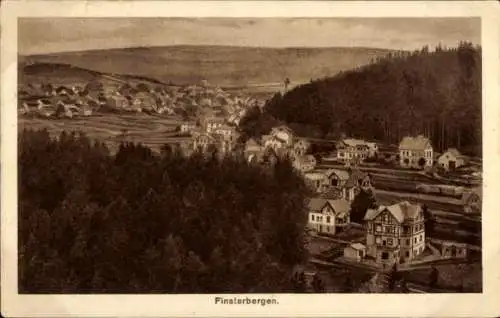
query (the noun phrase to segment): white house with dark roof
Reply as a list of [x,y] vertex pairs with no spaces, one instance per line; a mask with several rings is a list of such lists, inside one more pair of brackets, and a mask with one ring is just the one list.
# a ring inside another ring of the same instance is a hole
[[366,239],[367,255],[375,259],[379,263],[387,265],[398,263],[410,262],[417,257],[422,254],[425,248],[425,231],[424,224],[425,220],[421,206],[412,204],[406,201],[389,206],[381,206],[376,209],[368,209],[364,218],[366,225],[367,235]]
[[332,235],[336,233],[338,229],[347,226],[350,222],[349,212],[350,208],[349,202],[341,199],[335,200],[331,200],[320,198],[311,198],[308,202],[308,208],[309,212],[308,223],[309,227],[319,233],[331,234]]
[[376,143],[369,143],[363,140],[350,138],[346,138],[337,143],[337,160],[344,162],[357,161],[362,161],[375,154],[378,150]]
[[434,162],[433,153],[433,149],[431,141],[423,135],[419,135],[415,137],[404,137],[400,143],[399,147],[400,163],[401,166],[407,168],[419,168],[432,167]]

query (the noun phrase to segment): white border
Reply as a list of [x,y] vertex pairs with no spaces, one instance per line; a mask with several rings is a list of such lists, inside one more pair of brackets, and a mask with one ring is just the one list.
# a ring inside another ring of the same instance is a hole
[[[405,316],[420,317],[449,316],[468,317],[499,316],[500,307],[496,302],[499,297],[500,275],[499,238],[500,214],[498,210],[498,197],[500,150],[498,131],[500,115],[498,94],[500,69],[499,62],[498,2],[360,2],[288,2],[282,1],[268,2],[260,1],[180,2],[139,1],[135,2],[97,1],[82,2],[70,1],[12,1],[1,4],[2,41],[1,122],[1,227],[2,259],[1,288],[2,314],[7,317],[116,316],[218,316],[292,316],[296,317],[325,316],[334,317],[370,316],[395,317]],[[469,17],[474,16],[482,18],[483,76],[483,146],[484,178],[483,241],[483,294],[455,294],[443,295],[421,294],[411,295],[347,294],[313,295],[276,295],[280,305],[257,306],[253,305],[214,305],[214,297],[207,295],[130,295],[82,296],[68,295],[42,296],[17,295],[17,198],[17,114],[15,97],[17,85],[17,17],[27,17],[61,17],[65,16],[94,17],[157,17],[162,16],[169,17]]]

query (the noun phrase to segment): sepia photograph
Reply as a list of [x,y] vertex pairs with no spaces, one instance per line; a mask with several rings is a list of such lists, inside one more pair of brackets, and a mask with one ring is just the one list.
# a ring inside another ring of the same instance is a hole
[[406,294],[482,294],[484,290],[483,235],[484,75],[481,17],[182,17],[22,16],[17,18],[16,114],[17,128],[17,223],[17,294],[22,295],[104,295],[108,294],[215,295],[209,301],[215,305],[279,305],[279,295]]

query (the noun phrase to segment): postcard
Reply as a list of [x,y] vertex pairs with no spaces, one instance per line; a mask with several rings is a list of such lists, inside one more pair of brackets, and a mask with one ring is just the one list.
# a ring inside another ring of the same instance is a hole
[[431,317],[490,317],[499,315],[500,274],[498,193],[500,152],[499,135],[499,2],[426,2],[170,1],[8,1],[2,5],[2,36],[1,93],[2,313],[5,317],[158,317],[163,316],[188,317],[321,317],[400,316]]

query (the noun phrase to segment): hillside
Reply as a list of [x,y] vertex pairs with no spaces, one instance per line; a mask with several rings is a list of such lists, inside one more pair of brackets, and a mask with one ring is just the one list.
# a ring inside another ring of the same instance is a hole
[[148,77],[165,82],[170,82],[178,84],[191,84],[206,80],[212,84],[225,87],[243,86],[255,84],[270,84],[281,83],[285,77],[291,78],[292,84],[308,82],[312,79],[335,75],[340,71],[354,68],[369,63],[372,59],[386,55],[391,51],[382,49],[360,48],[261,48],[214,46],[170,46],[168,47],[152,47],[99,50],[28,56],[20,57],[26,63],[49,63],[68,64],[85,69],[107,73],[125,74]]
[[250,111],[251,118],[243,119],[242,126],[248,135],[257,135],[270,127],[263,127],[263,122],[271,123],[275,120],[317,126],[323,134],[342,135],[371,139],[393,144],[398,143],[404,135],[424,134],[429,136],[436,150],[440,151],[453,146],[468,154],[481,155],[481,49],[468,43],[461,43],[458,48],[448,49],[439,48],[433,53],[426,48],[410,53],[401,53],[381,59],[369,65],[341,73],[336,76],[311,82],[294,88],[282,97],[278,94],[266,104],[263,117]]

